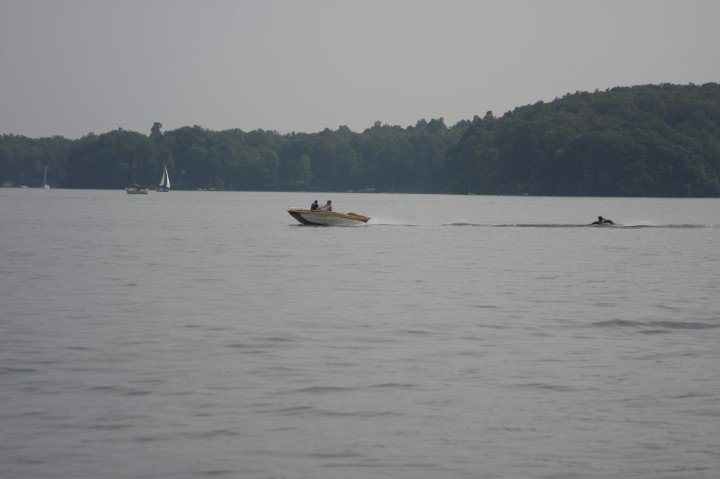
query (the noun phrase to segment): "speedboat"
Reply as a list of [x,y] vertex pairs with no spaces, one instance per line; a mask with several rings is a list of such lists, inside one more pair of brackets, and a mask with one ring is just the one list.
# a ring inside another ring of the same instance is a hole
[[294,218],[304,225],[344,226],[357,225],[361,225],[368,222],[371,218],[354,213],[342,213],[329,211],[325,211],[301,209],[289,209],[288,213]]

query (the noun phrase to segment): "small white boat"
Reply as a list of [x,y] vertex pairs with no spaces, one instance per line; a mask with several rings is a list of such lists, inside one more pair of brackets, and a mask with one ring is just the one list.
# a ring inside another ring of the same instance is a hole
[[371,218],[354,213],[343,213],[328,211],[324,211],[301,209],[289,209],[288,212],[291,216],[304,225],[342,226],[361,225],[368,222]]
[[166,165],[164,165],[164,169],[159,186],[156,189],[157,192],[166,192],[170,191],[171,187],[171,185]]
[[135,160],[134,157],[130,166],[128,174],[128,185],[125,189],[128,194],[148,194],[148,187],[142,186],[135,182]]
[[133,186],[135,187],[127,187],[126,190],[127,194],[148,194],[148,189],[149,188],[138,185]]

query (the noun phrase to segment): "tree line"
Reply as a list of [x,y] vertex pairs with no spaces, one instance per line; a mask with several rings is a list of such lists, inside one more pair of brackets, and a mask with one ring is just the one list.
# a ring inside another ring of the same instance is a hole
[[40,186],[46,165],[51,185],[68,188],[120,189],[130,182],[151,186],[159,181],[163,165],[167,165],[175,189],[201,189],[309,191],[357,191],[477,194],[516,194],[582,196],[720,196],[720,85],[713,83],[702,85],[649,85],[569,94],[553,101],[520,107],[497,118],[490,112],[448,127],[442,118],[420,121],[406,128],[378,123],[358,134],[346,127],[314,133],[280,134],[274,131],[208,130],[197,125],[164,132],[160,123],[153,124],[148,135],[121,129],[97,135],[91,133],[75,141],[59,137],[33,139],[15,135],[0,136],[0,181],[8,185]]
[[471,122],[463,121],[449,127],[440,119],[422,120],[407,128],[377,123],[359,134],[343,126],[334,131],[327,129],[318,133],[281,133],[260,130],[245,132],[241,130],[211,131],[199,126],[185,127],[163,133],[161,123],[154,123],[149,135],[120,129],[99,135],[90,134],[74,141],[59,138],[32,140],[22,136],[4,135],[0,140],[0,178],[18,182],[21,170],[29,184],[37,185],[41,182],[44,165],[48,165],[51,182],[61,187],[106,189],[123,188],[129,181],[147,185],[159,180],[163,165],[167,165],[174,188],[187,189],[344,191],[351,190],[434,192],[442,190],[445,152],[458,141]]
[[547,104],[542,102],[516,109],[497,120],[490,114],[476,119],[458,144],[449,150],[446,167],[450,189],[457,192],[466,191],[479,194],[515,194],[581,196],[662,196],[672,197],[693,196],[720,197],[720,84],[711,83],[700,86],[656,85],[616,88],[594,93],[576,92]]

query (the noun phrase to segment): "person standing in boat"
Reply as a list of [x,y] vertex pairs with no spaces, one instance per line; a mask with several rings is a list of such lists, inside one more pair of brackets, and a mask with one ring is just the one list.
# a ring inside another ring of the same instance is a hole
[[332,211],[332,204],[331,200],[328,200],[326,204],[323,206],[322,206],[320,210],[323,211]]
[[314,203],[311,204],[311,211],[315,211],[319,209],[319,205],[317,200],[315,200]]

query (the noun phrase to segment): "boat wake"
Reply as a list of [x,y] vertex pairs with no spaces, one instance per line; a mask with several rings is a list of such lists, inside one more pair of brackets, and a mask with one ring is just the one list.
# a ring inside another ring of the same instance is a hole
[[406,220],[395,219],[385,218],[373,218],[367,223],[369,224],[379,226],[404,226],[409,227],[420,226],[424,226],[423,224],[410,222]]
[[687,229],[720,228],[720,225],[710,224],[672,224],[660,225],[650,222],[628,223],[617,223],[613,225],[604,224],[600,225],[592,224],[574,224],[552,223],[510,223],[506,224],[488,223],[477,223],[461,221],[442,224],[441,226],[453,226],[460,227],[465,226],[476,227],[499,228],[590,228],[635,229],[648,228]]
[[712,224],[658,224],[649,220],[624,222],[612,225],[606,224],[599,225],[593,224],[551,223],[483,223],[464,220],[457,220],[446,223],[431,223],[415,222],[401,219],[385,218],[373,218],[367,225],[383,226],[426,227],[430,226],[435,227],[464,227],[487,228],[531,228],[550,229],[557,228],[561,229],[572,228],[628,229],[720,229],[720,225]]

